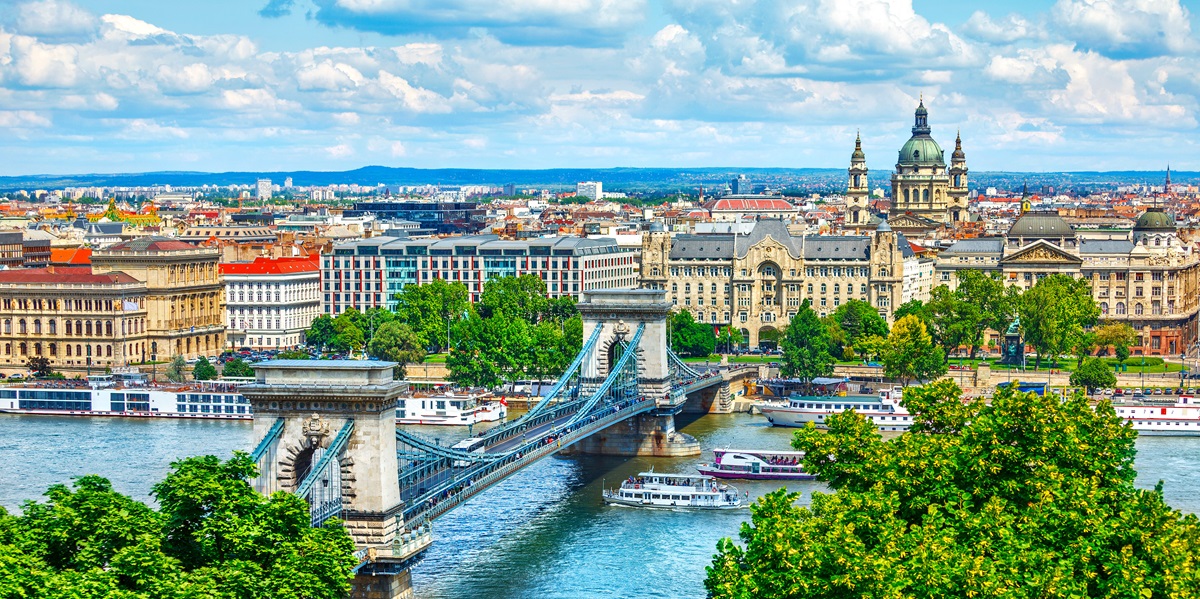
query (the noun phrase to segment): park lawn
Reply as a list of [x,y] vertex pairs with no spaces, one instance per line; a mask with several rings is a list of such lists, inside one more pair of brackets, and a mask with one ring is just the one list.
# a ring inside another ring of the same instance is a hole
[[428,354],[425,358],[423,363],[445,364],[447,359],[447,354],[441,353],[443,354]]
[[[781,362],[782,356],[775,355],[743,355],[737,356],[729,355],[729,363],[739,363],[743,364],[750,363],[762,363]],[[707,357],[691,357],[682,359],[686,363],[719,363],[722,356],[714,354]]]

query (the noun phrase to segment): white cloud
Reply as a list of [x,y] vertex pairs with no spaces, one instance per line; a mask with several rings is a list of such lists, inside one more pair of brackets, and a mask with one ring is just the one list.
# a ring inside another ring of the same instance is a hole
[[327,60],[317,64],[306,65],[295,75],[299,89],[307,91],[333,91],[356,87],[364,81],[364,76],[358,70],[351,66],[343,63],[335,63]]
[[1179,53],[1197,47],[1191,36],[1189,13],[1178,0],[1058,0],[1051,12],[1055,21],[1066,30],[1068,36],[1086,47],[1117,57],[1140,57]]
[[339,159],[346,158],[355,154],[354,148],[350,145],[346,143],[343,143],[324,148],[325,152],[332,158]]
[[21,111],[0,111],[0,127],[15,129],[26,128],[44,128],[52,126],[52,120],[46,116],[33,111],[19,110]]
[[992,19],[986,12],[976,10],[963,26],[963,32],[971,38],[994,44],[1004,44],[1026,39],[1041,38],[1042,34],[1038,27],[1020,14],[1012,13],[997,21]]
[[22,36],[16,36],[11,39],[10,51],[17,80],[21,85],[38,88],[68,88],[75,84],[79,76],[79,70],[76,61],[78,54],[74,47],[67,45],[52,45],[42,44],[33,38]]
[[14,25],[17,33],[51,39],[94,33],[98,24],[96,17],[90,13],[69,2],[56,0],[45,0],[25,3],[18,6]]

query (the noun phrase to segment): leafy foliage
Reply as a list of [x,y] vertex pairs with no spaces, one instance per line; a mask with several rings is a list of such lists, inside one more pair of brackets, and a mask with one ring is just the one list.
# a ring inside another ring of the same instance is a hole
[[717,346],[724,352],[732,352],[735,347],[739,346],[743,343],[745,343],[745,339],[740,330],[741,329],[735,329],[728,325],[720,328],[720,332],[717,338]]
[[153,489],[161,508],[158,512],[113,490],[108,480],[95,476],[79,477],[72,486],[54,485],[46,492],[46,503],[26,502],[22,516],[10,516],[0,509],[0,597],[149,599],[233,598],[242,599],[336,599],[349,592],[354,546],[348,534],[335,522],[323,528],[310,528],[308,506],[302,498],[282,492],[267,498],[255,492],[247,482],[256,469],[246,453],[238,453],[225,463],[212,456],[191,458],[172,464],[173,472]]
[[886,347],[883,353],[883,362],[885,374],[890,378],[901,379],[905,386],[913,379],[922,380],[930,380],[945,374],[946,369],[943,351],[934,345],[923,321],[914,315],[908,315],[896,321],[888,338]]
[[702,357],[709,356],[716,348],[717,340],[711,325],[695,321],[690,311],[686,310],[679,310],[670,316],[671,337],[670,342],[672,350],[684,357]]
[[1033,346],[1039,355],[1035,367],[1039,367],[1043,357],[1048,357],[1053,361],[1062,354],[1078,345],[1086,327],[1094,325],[1099,315],[1099,309],[1094,300],[1088,281],[1058,274],[1045,277],[1023,294],[1019,311],[1025,342]]
[[204,381],[216,379],[218,375],[216,368],[210,363],[206,357],[200,357],[194,365],[192,373],[193,379],[197,381]]
[[311,359],[310,354],[300,349],[289,349],[281,352],[275,357],[280,360],[306,360]]
[[395,311],[397,320],[408,324],[421,338],[424,346],[434,351],[442,351],[447,349],[447,328],[452,321],[461,319],[470,309],[468,288],[460,282],[448,282],[442,279],[437,279],[424,284],[405,286],[402,291],[396,294],[397,306]]
[[186,361],[182,355],[177,355],[172,358],[165,371],[165,376],[172,382],[179,383],[186,380]]
[[394,370],[394,375],[399,378],[405,378],[407,364],[418,363],[424,360],[426,353],[419,336],[406,324],[392,321],[382,325],[372,338],[368,347],[368,354],[379,359],[398,363]]
[[1069,381],[1071,385],[1086,387],[1090,390],[1113,387],[1117,381],[1115,374],[1105,361],[1098,358],[1093,357],[1085,360],[1081,366],[1071,374]]
[[1002,390],[988,404],[959,400],[960,390],[949,380],[906,391],[905,402],[918,424],[899,437],[884,443],[875,425],[851,410],[828,418],[828,435],[810,427],[798,432],[792,446],[805,453],[804,467],[835,490],[832,494],[816,493],[809,508],[794,506],[797,495],[780,489],[752,506],[752,522],[742,525],[740,546],[729,539],[720,541],[705,583],[710,596],[718,599],[760,597],[1003,597],[1013,599],[1095,597],[1187,598],[1200,596],[1200,521],[1165,506],[1160,490],[1138,490],[1133,485],[1134,432],[1105,402],[1093,409],[1081,394],[1066,400]]
[[226,362],[221,373],[223,377],[238,377],[251,378],[255,376],[253,368],[243,360],[239,358],[235,358]]
[[888,327],[886,322],[868,302],[862,300],[850,299],[836,309],[831,316],[833,321],[841,331],[835,332],[831,326],[831,336],[837,337],[839,332],[842,338],[839,347],[839,355],[844,358],[850,358],[854,353],[853,347],[858,345],[865,339],[873,336],[884,337],[888,336]]
[[827,327],[820,320],[808,301],[805,300],[796,316],[791,321],[785,332],[781,343],[782,349],[782,375],[788,377],[797,377],[809,382],[816,377],[825,376],[831,373],[835,360],[829,351],[830,339]]
[[331,345],[336,335],[334,328],[334,321],[332,317],[327,314],[323,314],[314,319],[305,335],[306,342],[310,345],[316,346],[317,350],[323,352],[326,347]]
[[49,359],[44,356],[31,356],[27,361],[26,366],[33,374],[33,376],[40,378],[45,378],[50,376],[53,372]]
[[1100,351],[1100,355],[1106,355],[1109,347],[1113,347],[1115,355],[1120,355],[1123,347],[1125,356],[1122,361],[1128,357],[1130,347],[1138,342],[1137,332],[1126,322],[1110,322],[1096,327],[1094,341]]

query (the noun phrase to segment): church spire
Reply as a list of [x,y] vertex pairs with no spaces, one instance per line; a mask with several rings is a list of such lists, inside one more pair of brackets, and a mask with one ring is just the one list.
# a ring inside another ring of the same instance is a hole
[[1020,212],[1022,216],[1032,210],[1032,204],[1029,198],[1028,186],[1026,181],[1023,186],[1021,205]]
[[915,112],[914,126],[912,132],[914,136],[921,135],[929,136],[931,129],[928,123],[928,112],[923,103],[923,94],[922,94],[917,108]]
[[861,135],[859,131],[856,135],[855,149],[852,154],[852,162],[865,161],[865,154],[862,149],[861,142]]
[[961,135],[961,130],[956,135],[955,145],[955,149],[952,155],[952,160],[957,161],[965,161],[965,153],[962,148]]

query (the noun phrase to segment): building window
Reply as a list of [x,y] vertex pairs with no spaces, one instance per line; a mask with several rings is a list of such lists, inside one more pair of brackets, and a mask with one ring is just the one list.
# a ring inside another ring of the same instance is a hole
[[1135,315],[1142,315],[1143,313],[1143,305],[1140,303],[1136,303],[1134,307],[1134,311]]

